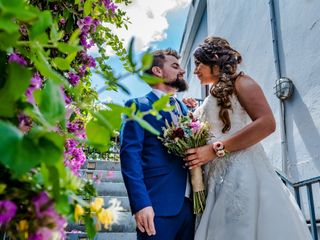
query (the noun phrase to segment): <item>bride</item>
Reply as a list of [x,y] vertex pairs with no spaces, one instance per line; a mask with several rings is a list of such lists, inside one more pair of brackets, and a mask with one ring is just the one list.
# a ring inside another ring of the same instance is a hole
[[[290,192],[285,188],[273,169],[262,146],[259,142],[275,131],[275,122],[272,112],[260,87],[252,78],[242,72],[237,73],[237,67],[241,62],[241,55],[231,47],[226,40],[218,37],[208,37],[194,52],[195,63],[196,67],[194,72],[203,85],[212,84],[209,95],[201,106],[196,110],[195,115],[208,122],[212,125],[212,134],[214,138],[205,146],[187,150],[188,156],[185,160],[187,165],[191,168],[203,165],[207,194],[206,207],[201,217],[195,236],[195,240],[311,240],[311,236],[302,214]],[[191,107],[194,103],[193,99],[184,99],[185,103]]]

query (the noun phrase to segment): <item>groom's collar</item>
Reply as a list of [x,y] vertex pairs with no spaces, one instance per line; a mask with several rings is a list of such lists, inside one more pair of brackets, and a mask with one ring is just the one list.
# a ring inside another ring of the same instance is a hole
[[169,95],[168,94],[174,97],[175,98],[177,98],[177,94],[175,92],[174,94],[165,92],[159,89],[157,89],[153,88],[152,91],[159,99],[163,96],[165,95]]
[[[146,96],[151,102],[152,103],[158,100],[159,98],[155,92],[153,91],[154,89],[153,90],[146,95]],[[182,110],[183,115],[186,115],[188,111],[185,105],[178,99],[177,100],[178,104],[179,103]],[[167,93],[162,94],[164,95]]]

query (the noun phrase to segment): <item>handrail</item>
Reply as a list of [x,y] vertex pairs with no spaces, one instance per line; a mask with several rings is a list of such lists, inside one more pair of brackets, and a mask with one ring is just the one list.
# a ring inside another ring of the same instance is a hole
[[297,202],[301,210],[301,206],[300,189],[302,187],[306,187],[307,191],[308,202],[309,208],[310,220],[305,221],[311,225],[311,230],[312,236],[314,240],[318,240],[317,225],[317,220],[315,214],[314,200],[313,195],[312,184],[319,183],[320,183],[320,176],[293,183],[288,178],[283,175],[280,171],[276,170],[276,172],[284,183],[285,185],[289,184],[290,186],[294,188],[295,196]]

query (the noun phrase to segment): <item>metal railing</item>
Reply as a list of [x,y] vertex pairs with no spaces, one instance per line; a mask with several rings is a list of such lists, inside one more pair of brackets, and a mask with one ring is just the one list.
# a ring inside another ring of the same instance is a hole
[[306,187],[307,193],[307,197],[309,210],[310,220],[306,220],[307,224],[310,224],[311,232],[312,236],[314,240],[318,240],[317,225],[317,223],[320,223],[320,222],[319,218],[318,220],[316,219],[315,208],[313,192],[312,186],[315,184],[320,183],[320,176],[301,181],[294,183],[293,183],[284,176],[283,175],[283,174],[278,171],[276,171],[279,176],[285,185],[293,188],[295,197],[298,205],[302,211],[302,205],[301,199],[300,190],[302,187]]
[[196,102],[197,101],[199,107],[202,103],[203,103],[204,99],[195,98]]

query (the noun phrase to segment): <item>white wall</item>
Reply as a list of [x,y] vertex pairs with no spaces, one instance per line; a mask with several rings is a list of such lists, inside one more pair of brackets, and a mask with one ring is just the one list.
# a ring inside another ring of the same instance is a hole
[[320,128],[320,31],[320,17],[319,13],[320,7],[320,1],[316,0],[282,0],[277,3],[280,19],[280,27],[281,31],[280,38],[280,52],[283,56],[283,73],[295,83],[295,91],[292,99],[286,102],[287,113],[286,116],[286,121],[288,137],[289,163],[289,171],[294,179],[304,179],[320,175],[320,136],[319,132]]
[[196,36],[192,43],[191,52],[186,63],[185,70],[186,68],[186,78],[188,79],[189,83],[189,87],[188,91],[184,92],[181,97],[191,97],[201,99],[205,98],[204,97],[202,89],[203,88],[200,83],[197,77],[193,73],[195,68],[193,56],[193,52],[196,48],[207,36],[207,12],[205,11],[201,19],[200,24],[195,36]]

